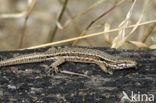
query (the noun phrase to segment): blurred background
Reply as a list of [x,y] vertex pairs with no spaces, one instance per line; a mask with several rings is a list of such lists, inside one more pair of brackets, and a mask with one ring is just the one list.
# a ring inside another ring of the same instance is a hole
[[[90,35],[106,31],[110,31],[109,33],[102,33],[98,35],[79,40],[76,42],[70,41],[61,43],[52,44],[52,46],[63,45],[83,46],[98,47],[109,47],[125,49],[156,49],[156,29],[154,28],[156,24],[156,0],[0,0],[0,50],[12,50],[17,49],[26,48],[47,43],[54,43],[57,41],[66,40],[72,38],[78,37],[81,35]],[[122,41],[129,33],[131,35],[123,42]],[[131,34],[130,33],[134,28],[134,30]],[[116,30],[112,32],[111,30]]]

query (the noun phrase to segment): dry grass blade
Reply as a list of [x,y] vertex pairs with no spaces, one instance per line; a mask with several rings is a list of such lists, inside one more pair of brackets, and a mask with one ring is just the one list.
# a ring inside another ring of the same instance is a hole
[[[82,32],[82,30],[81,25],[78,24],[76,20],[72,19],[72,14],[68,8],[67,6],[66,11],[67,15],[71,20],[71,21],[74,25],[74,27],[79,31],[77,32]],[[63,4],[63,1],[61,0],[58,1],[60,2],[58,3]],[[61,25],[63,30],[65,27]]]
[[151,35],[151,40],[156,43],[156,37],[152,36]]
[[[0,14],[0,19],[11,18],[16,18],[23,17],[27,15],[27,11],[22,11],[24,12],[14,13],[9,13],[5,14],[7,13],[3,14]],[[28,0],[28,7],[32,2],[32,0]]]
[[89,28],[89,30],[93,30],[99,28],[104,27],[104,26],[106,22],[102,22],[101,24],[96,25]]
[[154,44],[149,47],[151,49],[156,49],[156,44]]
[[63,28],[60,22],[58,21],[57,20],[56,24],[59,29],[63,29]]
[[128,41],[128,43],[132,44],[139,48],[140,50],[140,48],[143,49],[149,49],[149,46],[141,42],[137,41]]
[[140,40],[144,43],[147,39],[154,29],[156,25],[156,22],[154,22],[147,31],[143,36],[142,40]]
[[[24,48],[27,49],[32,49],[44,47],[48,46],[52,46],[64,43],[70,42],[78,39],[82,39],[91,37],[101,35],[105,33],[109,33],[118,31],[121,29],[119,28],[115,28],[117,29],[112,29],[106,32],[102,32],[94,33],[92,34],[79,37],[72,38],[68,39],[55,42],[51,43],[44,44],[36,46],[28,47],[30,48]],[[141,26],[155,22],[156,22],[156,20],[153,20],[145,22],[139,24],[139,26]],[[131,25],[126,28],[132,28],[136,25]]]
[[97,1],[92,5],[90,6],[86,9],[78,14],[72,17],[68,20],[65,22],[63,27],[65,27],[69,25],[71,21],[72,20],[77,18],[83,15],[94,8],[99,5],[105,1],[107,0],[99,0]]
[[[109,44],[111,44],[110,37],[109,38],[109,33],[104,33],[104,40]],[[106,32],[110,30],[110,24],[106,23],[105,22],[104,32]]]
[[27,12],[26,11],[22,11],[24,12],[16,13],[10,14],[12,13],[6,14],[0,14],[0,19],[9,18],[17,18],[25,16]]
[[132,5],[129,11],[126,16],[125,20],[122,21],[119,26],[120,29],[118,34],[113,40],[112,48],[116,48],[119,46],[117,45],[121,45],[124,43],[120,41],[122,41],[122,40],[125,36],[125,31],[128,25],[130,17],[131,17],[134,6],[136,2],[136,0],[135,0]]
[[[88,30],[84,30],[80,35],[80,37],[86,34]],[[72,44],[72,46],[75,46],[78,41],[78,39],[76,39]]]
[[[116,4],[106,11],[92,21],[90,23],[84,31],[86,31],[87,32],[92,25],[97,21],[109,13],[113,10],[118,6],[124,2],[126,0],[120,0],[120,1],[116,3]],[[72,44],[72,46],[75,46],[77,44],[78,40],[75,40]],[[80,36],[82,36],[86,34],[87,33],[81,33]]]
[[129,34],[121,40],[117,42],[116,43],[114,47],[117,48],[119,48],[123,43],[124,45],[124,43],[132,34],[137,28],[139,25],[144,15],[145,11],[147,7],[148,1],[150,0],[146,0],[145,3],[143,10],[140,17],[139,18],[138,22],[136,24]]
[[[58,18],[58,21],[56,22],[60,22],[63,16],[65,10],[67,6],[68,0],[65,0],[65,1],[62,8],[61,12]],[[58,28],[57,23],[55,27],[53,30],[53,31],[50,32],[51,36],[51,40],[49,41],[53,42]]]
[[33,0],[29,8],[28,9],[28,10],[24,23],[22,30],[20,41],[19,46],[19,48],[22,48],[24,38],[25,34],[26,27],[27,21],[36,3],[36,0]]

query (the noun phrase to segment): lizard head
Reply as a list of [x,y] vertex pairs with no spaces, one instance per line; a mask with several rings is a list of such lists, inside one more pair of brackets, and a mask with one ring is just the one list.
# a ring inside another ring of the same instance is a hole
[[120,58],[122,59],[118,59],[118,61],[116,63],[116,67],[114,68],[119,69],[132,68],[136,68],[137,64],[137,62],[131,59],[127,58]]

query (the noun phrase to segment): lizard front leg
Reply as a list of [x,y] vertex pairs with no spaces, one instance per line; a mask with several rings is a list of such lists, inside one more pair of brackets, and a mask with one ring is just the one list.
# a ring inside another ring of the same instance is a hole
[[[65,59],[62,57],[57,57],[57,60],[56,58],[55,62],[52,63],[49,68],[50,68],[55,69],[53,70],[57,73],[59,71],[58,68],[59,65],[65,62]],[[50,72],[50,69],[49,70],[48,72]]]
[[98,64],[103,71],[110,74],[113,74],[113,72],[108,70],[104,64],[102,63],[98,63]]

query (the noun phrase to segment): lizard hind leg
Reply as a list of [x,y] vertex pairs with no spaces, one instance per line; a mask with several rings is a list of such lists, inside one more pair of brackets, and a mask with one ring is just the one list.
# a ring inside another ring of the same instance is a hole
[[104,64],[102,63],[98,63],[98,64],[100,67],[104,72],[112,75],[114,73],[112,71],[108,70]]
[[56,72],[54,73],[58,73],[59,69],[58,71],[58,66],[66,61],[65,60],[65,59],[61,57],[59,57],[55,60],[56,61],[52,63],[49,68],[50,68],[48,72],[48,74],[51,70],[51,68]]

